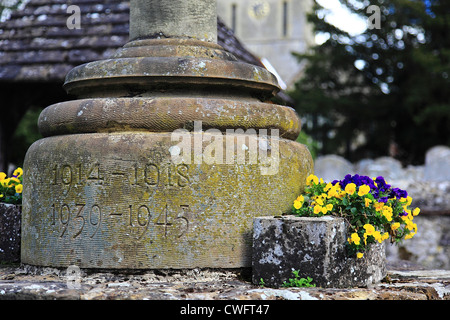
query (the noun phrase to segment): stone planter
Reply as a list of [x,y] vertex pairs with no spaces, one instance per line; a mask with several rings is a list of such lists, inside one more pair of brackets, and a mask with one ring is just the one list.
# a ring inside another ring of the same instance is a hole
[[278,218],[270,217],[259,217],[254,219],[252,263],[253,272],[252,277],[253,283],[259,284],[262,278],[265,285],[275,287],[280,286],[290,278],[294,278],[291,270],[299,270],[300,277],[312,277],[314,284],[319,287],[334,287],[338,288],[355,287],[365,287],[380,282],[386,275],[386,264],[384,243],[373,244],[361,260],[347,256],[345,244],[347,237],[346,224],[343,218],[328,216],[315,218],[287,216]]
[[6,263],[19,262],[20,260],[21,227],[21,217],[22,207],[19,205],[8,204],[4,203],[0,203],[0,263]]

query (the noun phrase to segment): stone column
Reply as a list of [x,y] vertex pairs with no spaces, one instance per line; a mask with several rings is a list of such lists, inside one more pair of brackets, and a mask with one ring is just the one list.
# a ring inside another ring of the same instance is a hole
[[217,25],[216,0],[192,0],[188,1],[182,0],[173,0],[169,1],[155,0],[137,0],[130,3],[130,39],[155,38],[181,38],[202,40],[212,42],[217,42]]
[[[255,216],[276,215],[288,211],[293,201],[303,189],[306,176],[312,172],[312,160],[307,148],[295,141],[300,131],[300,120],[294,109],[265,102],[279,90],[276,78],[265,69],[239,61],[215,42],[216,15],[213,11],[215,1],[132,1],[130,41],[110,58],[76,67],[67,74],[64,89],[78,99],[50,105],[40,115],[39,128],[44,138],[34,143],[28,151],[24,164],[24,184],[22,226],[22,262],[27,264],[64,267],[74,264],[82,268],[146,269],[151,268],[238,268],[251,266],[252,221]],[[199,24],[191,26],[194,19]]]

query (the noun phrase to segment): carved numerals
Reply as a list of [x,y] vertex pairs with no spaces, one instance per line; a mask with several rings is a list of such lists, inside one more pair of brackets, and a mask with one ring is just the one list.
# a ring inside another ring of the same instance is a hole
[[91,184],[98,185],[108,184],[112,177],[118,176],[126,179],[130,185],[134,186],[151,187],[186,187],[189,183],[189,166],[185,164],[172,165],[172,164],[161,165],[161,164],[150,163],[143,165],[136,163],[130,167],[118,172],[116,168],[112,170],[106,170],[98,163],[88,166],[78,164],[74,165],[66,164],[61,165],[55,164],[52,168],[50,175],[50,185],[57,186],[61,186],[70,188],[75,185]]
[[151,210],[148,205],[129,205],[127,209],[119,213],[112,211],[108,213],[105,209],[98,205],[93,205],[77,204],[71,207],[67,204],[58,205],[54,204],[51,207],[51,226],[58,228],[60,238],[67,236],[74,239],[80,236],[82,232],[86,232],[88,238],[93,238],[105,223],[117,223],[117,221],[109,221],[106,219],[121,219],[120,223],[126,224],[130,229],[136,229],[139,235],[135,240],[140,240],[146,236],[151,228],[153,233],[157,233],[165,238],[169,237],[180,238],[186,234],[189,230],[189,221],[191,214],[189,205],[180,205],[178,208],[167,204],[159,211]]
[[102,219],[102,214],[100,206],[96,205],[90,206],[87,209],[85,204],[76,204],[74,209],[69,206],[70,205],[64,204],[58,206],[54,204],[51,207],[52,212],[51,219],[51,225],[54,226],[58,224],[60,225],[60,237],[63,237],[68,231],[69,224],[74,226],[74,232],[71,238],[77,238],[85,228],[86,224],[92,227],[93,231],[89,236],[89,238],[93,238],[100,228]]
[[[102,226],[108,223],[121,223],[131,229],[129,234],[134,236],[136,240],[140,240],[150,235],[179,238],[184,236],[189,231],[190,207],[186,204],[177,206],[167,203],[154,203],[152,199],[139,198],[129,202],[130,192],[137,194],[149,193],[156,188],[160,193],[168,189],[183,188],[189,185],[189,166],[185,164],[159,163],[150,162],[146,164],[117,160],[107,161],[108,167],[100,163],[84,164],[57,164],[50,166],[49,179],[49,184],[52,189],[52,193],[57,195],[58,200],[51,205],[51,225],[61,238],[68,237],[75,239],[81,236],[92,239],[102,230]],[[86,199],[85,186],[94,187],[95,193],[99,196]],[[111,205],[112,196],[118,202]],[[119,184],[116,179],[121,179]]]

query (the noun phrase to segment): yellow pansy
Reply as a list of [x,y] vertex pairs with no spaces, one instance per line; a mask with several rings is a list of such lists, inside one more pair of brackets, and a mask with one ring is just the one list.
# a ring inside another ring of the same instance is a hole
[[420,212],[420,207],[419,209],[418,207],[414,209],[412,213],[414,215],[412,216],[417,216]]
[[384,206],[384,203],[382,202],[376,202],[374,205],[375,208],[377,212],[382,210]]
[[333,209],[333,205],[331,204],[327,204],[326,207],[328,211],[331,211]]
[[295,209],[300,209],[303,203],[297,200],[295,200],[293,205]]
[[338,195],[335,196],[340,199],[341,199],[345,196],[346,192],[344,191],[340,191]]
[[393,212],[392,208],[388,206],[384,206],[382,212],[383,215],[389,222],[392,221],[392,212]]
[[351,236],[351,243],[352,241],[355,245],[359,245],[360,243],[360,239],[359,235],[355,232],[356,233],[352,233]]
[[318,177],[312,174],[308,176],[306,180],[306,184],[309,186],[311,186],[313,183],[317,185],[319,181]]
[[318,196],[315,200],[317,204],[320,204],[318,205],[322,206],[324,205],[323,200],[324,199],[320,196]]
[[370,186],[366,185],[361,185],[359,188],[358,192],[358,196],[363,196],[369,193],[370,189]]
[[17,168],[13,173],[13,174],[15,177],[19,177],[22,176],[23,172],[22,168]]
[[20,180],[15,177],[11,177],[10,180],[11,181],[15,182],[16,183],[20,183]]
[[356,189],[356,185],[354,183],[350,183],[346,185],[345,190],[346,193],[352,195],[355,193]]
[[417,233],[415,232],[410,232],[409,234],[405,235],[405,239],[410,239]]
[[382,239],[381,233],[379,231],[375,231],[372,236],[376,239],[375,240],[379,242],[380,244],[383,240]]
[[413,199],[409,196],[405,197],[407,198],[400,198],[400,202],[405,206],[409,206],[411,204],[412,200]]
[[412,200],[413,199],[409,196],[408,195],[406,199],[407,201],[406,205],[408,206],[411,205]]
[[366,233],[370,235],[374,233],[373,232],[375,231],[375,228],[370,224],[366,224],[362,227],[366,230]]
[[396,222],[391,225],[391,229],[394,230],[398,229],[400,227],[400,223],[398,222]]
[[365,224],[363,227],[366,231],[364,235],[365,241],[367,237],[368,236],[373,235],[375,231],[375,228],[370,224]]
[[3,181],[6,177],[7,176],[4,172],[0,172],[0,181]]
[[22,193],[23,189],[23,185],[21,184],[19,184],[15,186],[15,189],[16,193]]
[[11,186],[9,185],[10,183],[10,178],[7,178],[0,181],[0,183],[3,185],[1,186],[7,187]]
[[316,205],[315,207],[314,205],[314,214],[317,214],[321,212],[322,211],[322,207],[320,205]]
[[371,202],[372,202],[372,200],[368,198],[365,198],[365,207],[369,207]]
[[410,220],[406,220],[405,223],[406,221],[406,228],[411,231],[411,230],[415,229],[413,230],[417,230],[417,225]]
[[329,198],[333,197],[337,197],[338,199],[339,195],[340,190],[341,192],[339,185],[334,185],[336,186],[332,186],[328,191],[327,197]]
[[359,252],[358,252],[356,256],[357,256],[358,259],[362,258],[364,255],[363,253]]

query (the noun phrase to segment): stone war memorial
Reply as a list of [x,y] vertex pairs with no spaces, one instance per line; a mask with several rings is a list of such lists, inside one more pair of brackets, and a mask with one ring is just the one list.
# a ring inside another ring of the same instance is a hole
[[217,44],[216,0],[187,1],[179,0],[132,0],[130,6],[130,41],[108,59],[91,62],[72,69],[66,76],[65,90],[77,99],[48,106],[41,114],[38,125],[44,138],[35,142],[29,149],[24,162],[24,183],[22,227],[21,262],[30,265],[63,268],[73,265],[83,268],[124,269],[242,268],[251,266],[252,230],[254,217],[280,215],[289,211],[293,200],[303,191],[305,178],[314,171],[312,159],[306,147],[294,141],[300,132],[300,119],[293,109],[267,102],[279,89],[276,78],[264,68],[241,62]]

